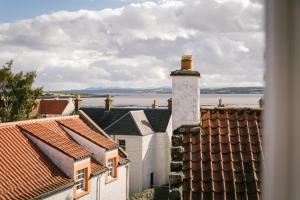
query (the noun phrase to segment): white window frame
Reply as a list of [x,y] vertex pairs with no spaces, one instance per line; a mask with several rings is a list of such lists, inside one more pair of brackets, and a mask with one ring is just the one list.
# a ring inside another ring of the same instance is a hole
[[300,82],[300,58],[299,54],[300,50],[300,0],[270,0],[265,1],[266,5],[266,86],[265,93],[266,97],[264,115],[263,135],[264,139],[264,148],[263,182],[263,190],[262,192],[264,200],[279,200],[283,199],[294,200],[299,200],[299,192],[300,162],[299,158],[300,146],[299,144],[300,140],[299,128],[300,120],[299,114],[300,106],[300,92],[299,88]]
[[[78,193],[82,193],[80,192],[86,191],[86,169],[84,168],[85,169],[81,169],[76,172],[76,192]],[[77,187],[80,186],[80,188]]]
[[108,177],[113,178],[111,177],[115,177],[115,158],[111,158],[107,160],[108,175]]

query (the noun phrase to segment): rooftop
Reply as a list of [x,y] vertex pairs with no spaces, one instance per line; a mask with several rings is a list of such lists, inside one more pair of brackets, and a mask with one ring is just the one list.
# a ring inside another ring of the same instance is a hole
[[[0,160],[3,162],[0,162],[0,196],[6,199],[27,199],[36,198],[67,187],[72,187],[74,183],[72,179],[66,176],[60,169],[56,167],[50,159],[28,138],[26,134],[36,138],[76,160],[87,156],[91,157],[91,171],[92,175],[104,172],[108,169],[97,162],[89,151],[77,143],[66,133],[65,128],[71,129],[76,133],[94,142],[104,148],[109,149],[118,147],[117,143],[106,137],[104,133],[93,131],[83,120],[80,116],[70,116],[64,117],[47,118],[7,123],[0,123]],[[126,155],[119,151],[119,163],[121,164],[127,161]]]
[[116,129],[118,134],[126,134],[130,133],[136,135],[143,135],[139,129],[137,123],[145,128],[142,129],[147,129],[147,135],[149,132],[149,127],[151,127],[154,132],[165,132],[169,122],[171,116],[171,112],[167,109],[163,109],[139,108],[111,108],[109,112],[105,108],[95,107],[84,107],[80,109],[89,116],[97,125],[103,129],[109,134],[116,134]]
[[37,107],[32,110],[31,115],[42,114],[58,115],[62,115],[69,102],[69,100],[67,99],[43,99],[37,102]]
[[61,129],[56,121],[45,121],[47,122],[42,122],[30,123],[17,126],[19,127],[27,133],[37,138],[60,151],[75,159],[80,159],[86,157],[91,156],[91,153],[73,140],[68,137],[67,137],[65,133],[62,133],[62,129]]
[[106,149],[111,149],[118,148],[118,144],[111,139],[104,136],[96,132],[86,125],[82,120],[78,120],[74,118],[70,118],[68,119],[64,119],[58,120],[59,123],[64,126],[75,132],[79,135],[96,144]]
[[[174,172],[183,171],[183,199],[259,199],[261,191],[261,167],[263,158],[262,139],[262,109],[232,108],[221,108],[209,109],[201,109],[201,126],[181,127],[174,132],[173,143],[182,134],[182,146],[184,150],[182,160],[183,165],[181,169],[170,169]],[[174,161],[174,154],[172,156]]]
[[42,153],[40,149],[28,140],[17,126],[1,126],[0,128],[0,170],[0,196],[4,199],[28,199],[39,196],[50,191],[57,190],[63,187],[66,187],[74,182],[70,179],[59,169]]

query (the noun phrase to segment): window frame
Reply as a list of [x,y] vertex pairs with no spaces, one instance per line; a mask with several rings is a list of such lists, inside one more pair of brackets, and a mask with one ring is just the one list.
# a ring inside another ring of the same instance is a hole
[[[118,141],[119,147],[120,147],[124,150],[126,151],[126,140],[124,139],[118,139]],[[121,144],[121,142],[124,142],[124,144]]]
[[[76,180],[75,184],[76,188],[76,193],[78,194],[84,192],[88,191],[87,190],[87,183],[86,185],[87,180],[85,179],[87,179],[86,174],[87,169],[85,168],[83,168],[76,171]],[[78,189],[78,186],[79,184],[82,185],[82,186],[83,187]],[[79,176],[83,176],[79,178],[78,178]],[[80,171],[80,175],[79,173]],[[78,183],[79,182],[81,183]]]
[[[106,174],[105,183],[107,184],[114,181],[118,179],[118,148],[111,150],[106,153],[105,166],[108,170],[109,165],[112,173],[109,173],[107,170]],[[108,165],[109,161],[111,164]]]
[[115,176],[115,158],[111,158],[107,160],[108,175],[109,178],[114,178]]

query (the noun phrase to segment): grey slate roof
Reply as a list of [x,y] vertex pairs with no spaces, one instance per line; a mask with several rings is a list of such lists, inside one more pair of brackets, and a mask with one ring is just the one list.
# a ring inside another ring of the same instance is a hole
[[139,110],[135,111],[130,111],[114,122],[104,129],[108,134],[125,135],[142,135],[140,136],[148,135],[153,133],[153,131],[152,127],[147,118],[143,110]]
[[[165,132],[170,120],[171,112],[167,109],[135,108],[113,108],[109,111],[106,111],[105,108],[97,107],[82,107],[81,110],[87,114],[95,123],[103,129],[109,134],[137,135],[141,135],[139,128],[138,128],[134,119],[130,113],[130,111],[136,111],[143,110],[147,120],[143,121],[145,126],[147,125],[147,121],[151,127],[154,132]],[[115,123],[112,128],[111,124]]]

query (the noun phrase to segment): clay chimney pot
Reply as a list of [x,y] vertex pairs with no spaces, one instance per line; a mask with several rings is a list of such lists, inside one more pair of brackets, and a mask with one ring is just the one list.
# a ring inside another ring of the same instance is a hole
[[191,70],[192,68],[192,55],[183,55],[181,61],[181,70]]

